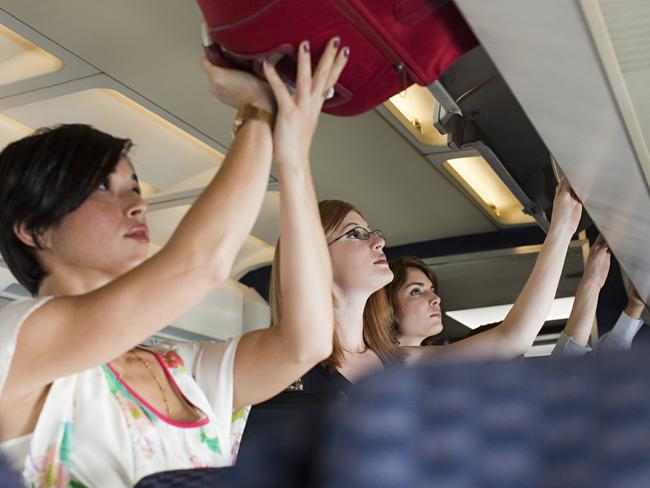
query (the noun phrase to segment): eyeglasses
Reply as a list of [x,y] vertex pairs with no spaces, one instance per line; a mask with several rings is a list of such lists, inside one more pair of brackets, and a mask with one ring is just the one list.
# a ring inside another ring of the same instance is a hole
[[336,238],[332,241],[328,243],[328,246],[334,243],[343,238],[362,240],[369,240],[373,234],[381,239],[385,241],[384,233],[380,230],[370,230],[360,226],[357,226]]

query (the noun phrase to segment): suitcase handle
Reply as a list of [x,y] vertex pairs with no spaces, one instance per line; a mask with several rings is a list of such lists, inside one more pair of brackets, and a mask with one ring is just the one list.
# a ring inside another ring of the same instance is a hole
[[[295,75],[297,68],[297,52],[293,45],[285,43],[265,52],[252,54],[245,54],[232,52],[213,42],[209,35],[206,24],[202,21],[201,29],[202,42],[205,54],[208,60],[213,64],[221,67],[233,69],[242,69],[246,71],[252,71],[259,78],[265,80],[262,64],[265,59],[277,69],[279,75],[293,94],[295,90]],[[352,99],[352,93],[338,82],[334,87],[334,96],[324,102],[323,108],[334,107],[346,103]]]

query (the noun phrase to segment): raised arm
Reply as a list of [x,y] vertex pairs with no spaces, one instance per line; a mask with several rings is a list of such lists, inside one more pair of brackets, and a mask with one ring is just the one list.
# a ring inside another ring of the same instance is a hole
[[628,303],[611,330],[604,334],[597,343],[595,349],[599,352],[608,352],[629,350],[636,335],[644,323],[641,318],[645,305],[639,296],[635,288],[632,284],[628,292],[629,298]]
[[582,355],[586,349],[594,322],[599,294],[605,282],[610,266],[611,255],[608,247],[601,234],[597,239],[590,251],[583,275],[577,288],[574,302],[571,312],[561,336],[551,355]]
[[633,319],[640,320],[643,312],[646,307],[646,305],[640,297],[634,285],[631,285],[629,289],[629,298],[624,313]]
[[[227,278],[236,254],[253,225],[260,208],[268,179],[272,155],[272,134],[269,125],[263,121],[251,120],[238,132],[218,173],[190,209],[165,247],[152,258],[102,287],[85,294],[53,299],[29,316],[20,330],[12,365],[2,395],[10,396],[26,394],[39,389],[60,377],[100,365],[115,358],[168,324],[201,300],[206,293]],[[237,105],[247,103],[272,111],[271,99],[263,93],[252,76],[210,66],[203,62],[215,94],[236,92],[239,97],[224,100]]]
[[428,346],[416,348],[409,348],[409,362],[416,362],[424,359],[444,356],[474,358],[513,358],[525,353],[532,344],[538,332],[546,320],[557,289],[570,240],[576,229],[581,214],[582,206],[575,197],[567,181],[563,180],[557,187],[550,228],[535,263],[532,273],[510,311],[502,323],[494,328],[446,346]]
[[308,42],[300,45],[297,87],[295,95],[291,96],[273,68],[266,66],[265,71],[278,103],[278,118],[274,134],[274,149],[281,189],[281,243],[278,250],[280,254],[282,311],[280,322],[268,329],[251,332],[242,337],[236,354],[234,408],[261,402],[278,393],[316,364],[331,355],[333,336],[332,288],[332,273],[329,255],[319,215],[316,196],[309,164],[309,150],[327,89],[333,86],[346,63],[349,52],[347,48],[338,51],[338,38],[329,42],[312,77]]

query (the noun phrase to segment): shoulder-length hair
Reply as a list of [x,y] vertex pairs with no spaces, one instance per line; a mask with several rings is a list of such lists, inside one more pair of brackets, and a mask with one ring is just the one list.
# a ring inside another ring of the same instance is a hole
[[397,296],[400,288],[406,283],[408,270],[409,268],[413,268],[422,271],[425,275],[432,283],[437,294],[438,288],[438,279],[434,272],[419,257],[404,255],[390,262],[390,267],[394,275],[393,281],[385,287],[387,299],[392,311],[392,322],[391,327],[393,336],[395,340],[399,332],[399,326],[398,319],[400,312]]
[[[403,355],[392,336],[391,327],[393,321],[392,312],[383,288],[371,295],[366,303],[363,315],[363,333],[364,341],[368,348],[375,352],[384,364],[392,364],[403,360]],[[322,225],[325,233],[328,238],[343,221],[350,211],[354,211],[363,217],[362,213],[349,203],[338,200],[324,200],[319,203],[319,209]],[[280,323],[282,312],[282,300],[280,282],[281,243],[278,241],[272,267],[270,283],[270,297],[272,324]],[[331,370],[341,367],[344,359],[344,354],[335,323],[333,338],[333,351],[330,357],[321,363],[325,367]],[[336,300],[333,296],[333,306],[336,307]]]

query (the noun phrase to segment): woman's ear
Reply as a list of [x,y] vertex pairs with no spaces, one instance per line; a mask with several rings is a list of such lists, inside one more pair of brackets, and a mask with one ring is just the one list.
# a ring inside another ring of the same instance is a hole
[[30,247],[41,249],[45,248],[47,245],[47,243],[42,232],[34,233],[28,230],[24,223],[19,224],[14,224],[14,232],[19,240],[26,245]]

